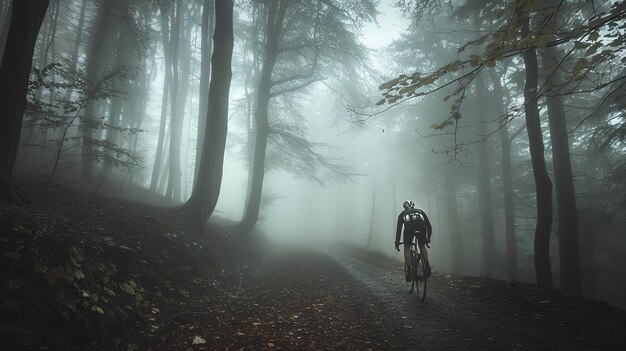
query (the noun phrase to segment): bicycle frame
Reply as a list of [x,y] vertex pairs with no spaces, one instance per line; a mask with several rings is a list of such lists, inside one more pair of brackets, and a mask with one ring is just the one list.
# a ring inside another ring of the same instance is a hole
[[[414,238],[410,244],[411,264],[412,271],[411,274],[411,283],[407,282],[408,293],[412,293],[415,286],[417,295],[417,296],[420,301],[424,301],[426,293],[426,285],[427,279],[425,276],[424,268],[425,264],[420,251],[418,250],[417,239],[418,238]],[[405,244],[403,241],[397,244]],[[406,264],[405,269],[406,271]]]

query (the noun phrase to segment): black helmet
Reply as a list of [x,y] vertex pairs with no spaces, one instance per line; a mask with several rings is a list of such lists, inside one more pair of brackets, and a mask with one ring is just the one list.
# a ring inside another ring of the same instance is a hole
[[414,202],[410,200],[408,200],[403,203],[403,206],[405,210],[406,210],[414,208]]

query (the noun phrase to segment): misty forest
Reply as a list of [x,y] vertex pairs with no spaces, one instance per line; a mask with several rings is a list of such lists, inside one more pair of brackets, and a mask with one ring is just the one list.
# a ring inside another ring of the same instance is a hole
[[[626,1],[599,0],[15,0],[0,0],[0,348],[7,350],[175,350],[279,349],[604,350],[621,349],[626,341]],[[407,250],[414,235],[421,254]]]

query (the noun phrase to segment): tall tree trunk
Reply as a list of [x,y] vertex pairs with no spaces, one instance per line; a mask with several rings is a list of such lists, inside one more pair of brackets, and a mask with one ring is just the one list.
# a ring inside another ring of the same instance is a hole
[[[94,24],[91,30],[91,43],[87,55],[86,64],[87,88],[88,94],[93,95],[97,88],[102,70],[102,55],[104,50],[106,35],[108,34],[109,20],[110,2],[104,1],[99,6]],[[83,117],[81,122],[82,126],[82,137],[81,167],[82,179],[87,182],[91,182],[93,178],[93,150],[92,146],[93,134],[93,130],[92,125],[95,119],[96,106],[96,102],[93,96],[89,96],[85,105]]]
[[[117,146],[118,138],[118,131],[115,129],[120,127],[121,123],[121,118],[124,101],[121,97],[115,96],[111,97],[111,103],[108,116],[108,122],[109,128],[106,129],[106,140],[110,147],[109,149],[105,149],[104,163],[104,167],[102,175],[103,179],[107,179],[111,169],[115,164],[115,152],[112,150]],[[128,48],[128,41],[124,32],[126,28],[123,23],[119,23],[121,27],[117,34],[117,43],[115,68],[121,67],[128,64],[130,62],[130,57],[131,49]],[[127,92],[128,86],[123,82],[117,82],[117,89],[123,92]],[[126,8],[122,11],[125,12]]]
[[[489,133],[484,106],[486,102],[485,95],[485,89],[482,79],[478,79],[475,84],[476,94],[476,107],[477,119],[479,126],[478,128],[480,136],[486,138],[478,146],[478,175],[477,188],[479,203],[479,215],[481,222],[482,245],[481,268],[482,274],[489,276],[493,276],[495,261],[495,240],[491,186],[491,161],[489,155],[489,146],[486,139]],[[473,21],[475,31],[480,31],[482,22],[479,11],[474,11]]]
[[[161,165],[164,156],[163,152],[167,121],[168,100],[169,96],[168,94],[170,89],[169,82],[170,78],[168,62],[165,63],[166,69],[166,73],[164,78],[161,109],[161,115],[159,127],[159,130],[155,160],[153,167],[151,179],[150,189],[153,193],[157,191],[157,185],[159,182],[159,173],[161,169]],[[167,50],[165,43],[164,45],[164,51]]]
[[[537,104],[538,69],[536,49],[532,48],[525,51],[523,56],[526,78],[524,93],[524,102],[526,114],[526,126],[528,135],[532,166],[536,189],[537,213],[537,221],[534,240],[534,259],[537,282],[540,287],[547,288],[552,288],[552,274],[549,250],[552,221],[552,183],[547,172],[544,151],[544,147],[539,112]],[[529,25],[529,19],[525,18],[522,30],[522,36],[527,38],[530,32]]]
[[[254,115],[255,107],[255,89],[249,89],[253,86],[258,86],[258,82],[262,63],[260,58],[262,55],[262,50],[259,43],[265,43],[267,34],[263,29],[263,12],[260,3],[253,3],[252,10],[252,24],[250,37],[252,38],[244,48],[251,51],[251,62],[247,63],[248,69],[246,70],[244,88],[246,104],[246,113],[247,121],[246,125],[247,139],[246,159],[248,170],[248,179],[252,179],[252,175],[254,158],[254,146],[256,142]],[[251,182],[249,182],[248,191],[249,194],[249,187]]]
[[175,123],[173,123],[171,132],[175,134],[170,134],[170,138],[172,146],[170,150],[175,152],[176,162],[170,165],[170,174],[175,174],[172,185],[172,198],[177,201],[182,200],[182,180],[181,157],[181,149],[183,128],[184,124],[186,103],[189,87],[191,67],[191,48],[188,44],[190,38],[186,35],[183,42],[184,44],[179,50],[180,57],[179,62],[178,92],[177,94],[176,113],[173,115],[176,116]]
[[[482,264],[481,271],[487,276],[493,276],[495,264],[495,240],[493,210],[491,188],[491,161],[489,155],[489,147],[486,140],[480,142],[478,153],[478,186],[479,208],[481,221],[482,239]],[[481,81],[476,83],[477,99],[477,108],[479,128],[480,135],[486,138],[489,132],[487,126],[487,122],[484,117],[485,113],[483,106],[486,102],[485,95],[485,88]]]
[[[557,215],[559,246],[560,276],[560,285],[561,289],[577,294],[582,293],[581,280],[579,244],[578,239],[578,218],[569,147],[564,108],[563,97],[557,94],[548,93],[547,102],[552,149],[555,187],[557,204]],[[557,52],[552,48],[545,48],[542,52],[544,71],[549,71],[556,68],[558,64]],[[561,80],[560,72],[556,70],[551,75],[547,83],[548,89],[558,84]]]
[[45,40],[41,40],[44,48],[42,54],[42,63],[40,67],[41,68],[45,67],[49,62],[54,62],[55,54],[55,41],[57,29],[58,20],[60,5],[60,0],[53,0],[53,5],[51,11],[51,15],[49,19],[49,24],[47,34]]
[[170,162],[168,153],[166,152],[163,154],[166,155],[165,158],[157,186],[156,193],[159,194],[165,194],[165,191],[168,179],[169,174],[168,169],[169,171],[169,162]]
[[[39,56],[39,61],[36,68],[42,69],[55,60],[55,49],[54,45],[56,36],[60,4],[59,0],[52,0],[48,12],[49,16],[44,19],[44,25],[41,31],[40,48],[36,52]],[[37,145],[45,147],[49,130],[45,130],[45,135],[40,145],[38,142],[39,137],[36,132],[34,123],[25,128],[26,140],[21,149],[21,154],[19,158],[26,160],[30,150],[30,145]],[[41,87],[36,90],[35,100],[43,102],[44,87]],[[48,89],[48,103],[52,103],[54,97],[55,89]],[[50,78],[54,82],[54,71]],[[37,156],[41,155],[40,151]]]
[[490,76],[494,85],[495,101],[498,114],[502,120],[502,124],[499,131],[502,157],[501,165],[502,171],[504,211],[505,219],[506,243],[506,277],[510,280],[515,280],[517,273],[517,259],[514,207],[512,174],[511,149],[512,139],[509,134],[505,119],[504,92],[501,82],[494,69],[490,69]]
[[252,171],[249,192],[243,217],[236,227],[241,232],[249,232],[254,226],[258,219],[264,179],[266,150],[267,146],[267,140],[269,133],[269,126],[268,113],[270,99],[271,81],[272,74],[278,53],[279,45],[283,22],[287,8],[289,4],[289,0],[282,0],[268,3],[269,8],[268,13],[266,29],[266,38],[264,58],[260,76],[259,85],[257,90],[255,114],[256,134],[255,138],[254,159],[252,166]]
[[231,67],[234,37],[233,32],[233,1],[216,1],[215,8],[216,27],[213,39],[215,48],[212,57],[212,67],[210,85],[208,95],[208,105],[206,129],[203,135],[202,152],[196,155],[199,160],[197,168],[198,172],[197,180],[194,184],[192,193],[187,204],[187,209],[192,223],[200,228],[204,228],[207,220],[214,210],[218,197],[222,178],[224,157],[228,123],[229,94],[232,75]]
[[[213,24],[214,18],[213,14],[214,0],[204,0],[202,16],[201,39],[201,65],[199,94],[200,100],[198,116],[198,124],[196,144],[196,160],[201,160],[202,156],[205,131],[207,120],[207,99],[210,81],[211,67],[211,53],[212,49],[211,40],[214,31]],[[194,185],[197,180],[199,169],[199,164],[196,164],[194,172]]]
[[[0,57],[2,57],[4,52],[5,45],[10,24],[10,20],[12,11],[12,4],[13,0],[7,0],[2,13],[0,19],[2,19],[2,24],[0,28]],[[5,4],[5,2],[2,3]]]
[[[81,3],[79,19],[76,31],[76,36],[74,40],[74,45],[70,55],[70,62],[68,66],[68,70],[70,74],[75,75],[77,71],[79,60],[80,49],[84,27],[86,7],[87,1],[83,0],[80,0]],[[51,175],[48,181],[51,181],[56,171],[60,155],[60,150],[63,149],[64,140],[68,135],[68,131],[76,118],[68,118],[64,124],[58,129],[56,137],[56,144],[53,148],[57,150],[52,156],[53,168]],[[63,101],[70,103],[75,88],[71,86],[66,89]]]
[[49,0],[20,0],[13,4],[10,23],[0,69],[0,105],[2,109],[0,120],[0,200],[11,201],[18,200],[12,176],[12,171],[19,143],[22,121],[25,108],[29,77],[32,66],[32,61],[37,37],[48,8]]
[[[70,60],[70,65],[68,69],[73,75],[77,70],[79,59],[80,48],[82,39],[82,34],[84,26],[87,0],[81,0],[81,3],[79,19],[76,31],[76,35],[74,45],[71,53]],[[64,99],[66,101],[70,101],[73,92],[73,88],[71,85],[66,91]]]
[[[129,98],[124,101],[121,118],[121,127],[128,128],[141,129],[145,116],[150,95],[150,87],[152,79],[156,70],[156,63],[154,59],[157,51],[157,44],[153,41],[150,46],[150,50],[144,54],[140,51],[136,50],[130,50],[131,56],[131,62],[135,62],[139,71],[136,79],[131,84],[130,89]],[[125,140],[129,148],[133,155],[137,155],[137,148],[140,137],[140,133],[134,133],[129,140]],[[146,28],[150,27],[152,19],[151,6],[144,6],[142,10],[143,22],[143,26]],[[141,174],[136,172],[128,172],[127,176],[132,184],[138,184],[137,178]]]
[[[390,180],[391,204],[390,205],[391,217],[389,218],[395,219],[398,214],[397,210],[399,206],[397,195],[397,189],[396,180],[393,172],[391,166],[389,169],[390,171],[388,176]],[[397,222],[394,220],[392,220],[390,226],[390,233],[394,233],[396,229]]]
[[461,274],[465,273],[465,262],[463,242],[463,237],[459,220],[459,213],[457,199],[457,170],[453,169],[449,169],[445,171],[444,178],[444,197],[446,208],[447,220],[451,251],[452,255],[452,270],[457,273]]
[[173,142],[176,137],[176,131],[178,128],[177,115],[176,117],[178,99],[179,83],[178,56],[180,28],[181,24],[179,20],[181,7],[180,0],[176,0],[171,18],[171,23],[170,37],[167,55],[169,56],[169,66],[166,58],[166,68],[170,73],[170,120],[168,158],[168,175],[165,196],[169,198],[173,198],[174,186],[176,175],[171,172],[176,172],[174,164],[179,163],[180,151],[176,156],[177,147]]
[[[71,52],[69,60],[68,70],[70,74],[75,75],[78,67],[80,50],[84,26],[87,1],[85,0],[80,0],[81,5],[80,9],[79,20],[76,29],[76,35],[74,41],[74,45]],[[62,148],[63,140],[66,135],[69,128],[69,124],[73,122],[74,118],[70,118],[69,121],[59,128],[57,132],[55,149]],[[70,102],[75,88],[71,86],[66,89],[63,101]],[[53,155],[54,168],[56,168],[56,159],[59,155]]]
[[[163,184],[168,173],[169,169],[169,153],[161,176],[158,176],[160,169],[160,165],[166,154],[163,152],[165,140],[165,129],[167,122],[168,103],[176,100],[169,96],[178,88],[173,84],[172,73],[172,39],[173,35],[169,28],[169,9],[165,6],[160,7],[161,17],[161,25],[162,43],[164,58],[165,73],[164,78],[164,85],[159,138],[159,143],[157,146],[157,151],[151,184],[151,188],[155,188],[158,193],[163,193],[159,189],[158,185]],[[171,116],[168,130],[171,134],[172,127],[171,123],[172,119]],[[171,106],[171,111],[175,108]]]
[[[182,61],[187,68],[189,63],[185,56],[181,57],[181,28],[185,13],[181,0],[177,0],[175,13],[172,24],[170,44],[171,52],[171,66],[172,74],[170,94],[171,101],[170,130],[169,155],[169,174],[166,193],[166,197],[172,198],[177,201],[180,200],[182,171],[180,163],[180,148],[184,115],[185,88],[187,83],[180,79],[180,73],[186,74],[184,70],[180,69],[179,65]],[[182,87],[178,84],[183,83]],[[189,45],[185,43],[182,45]]]
[[375,222],[374,217],[375,217],[376,195],[374,184],[372,182],[371,197],[371,203],[372,201],[370,212],[369,231],[367,243],[367,249],[371,249],[371,247],[373,239],[375,229],[374,228]]

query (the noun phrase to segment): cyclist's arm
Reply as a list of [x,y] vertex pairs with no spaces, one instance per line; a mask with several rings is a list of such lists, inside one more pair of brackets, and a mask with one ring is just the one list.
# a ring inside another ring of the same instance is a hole
[[396,233],[395,243],[398,243],[400,238],[400,235],[403,223],[401,216],[398,216],[397,224],[397,228]]
[[427,240],[429,243],[431,238],[432,232],[432,227],[430,222],[426,214],[424,213],[423,213],[425,221],[426,227],[427,225],[428,233]]

